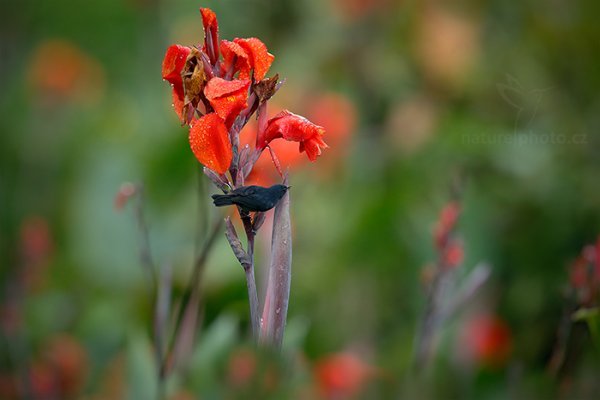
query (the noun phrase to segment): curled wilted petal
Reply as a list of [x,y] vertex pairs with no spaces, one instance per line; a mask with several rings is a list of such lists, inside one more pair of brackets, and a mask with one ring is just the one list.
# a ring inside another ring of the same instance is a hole
[[231,125],[241,110],[247,106],[248,89],[250,85],[250,80],[235,80],[229,81],[221,78],[215,77],[208,82],[205,88],[204,93],[206,97],[217,114],[225,121],[227,126]]
[[191,148],[198,161],[210,169],[220,174],[222,174],[227,171],[231,163],[232,157],[232,148],[230,143],[227,129],[222,119],[215,113],[210,113],[200,118],[194,122],[190,130],[189,139]]
[[261,103],[262,103],[270,99],[275,93],[277,89],[279,76],[280,75],[276,74],[272,77],[267,79],[264,79],[257,83],[253,88],[254,93],[257,95]]
[[181,73],[191,49],[187,47],[174,44],[168,48],[163,60],[162,69],[162,77],[173,85],[182,85]]
[[257,38],[253,38],[241,39],[237,38],[233,41],[241,46],[247,53],[251,67],[254,69],[254,81],[258,82],[262,80],[268,71],[274,59],[273,55],[269,53],[265,44]]
[[185,124],[189,124],[193,118],[195,110],[199,107],[203,110],[201,95],[207,80],[203,58],[203,53],[193,48],[187,58],[183,70],[181,71],[183,98],[182,120]]

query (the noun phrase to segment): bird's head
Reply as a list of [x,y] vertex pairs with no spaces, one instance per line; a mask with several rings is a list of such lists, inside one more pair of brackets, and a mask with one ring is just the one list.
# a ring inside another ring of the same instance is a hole
[[285,185],[281,184],[277,184],[270,187],[269,190],[273,193],[276,198],[281,199],[290,187],[290,186]]

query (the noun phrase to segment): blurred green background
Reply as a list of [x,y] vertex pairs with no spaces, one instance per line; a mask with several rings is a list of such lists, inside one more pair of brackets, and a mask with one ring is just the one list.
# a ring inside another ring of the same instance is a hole
[[[259,37],[276,57],[269,74],[278,73],[288,80],[271,102],[325,126],[330,147],[315,163],[293,157],[291,172],[294,243],[293,275],[284,364],[275,398],[328,397],[318,366],[329,354],[351,354],[376,370],[352,394],[360,398],[592,398],[600,392],[600,358],[584,324],[574,324],[565,362],[557,375],[547,371],[564,310],[572,306],[566,298],[569,266],[587,243],[594,243],[600,231],[600,70],[600,4],[594,1],[404,1],[384,0],[210,1],[107,0],[88,2],[27,0],[2,4],[0,21],[0,215],[2,334],[0,388],[7,399],[23,395],[23,382],[34,382],[29,394],[36,399],[37,387],[52,387],[47,358],[65,359],[76,388],[66,398],[152,398],[157,390],[151,347],[152,294],[138,259],[139,239],[131,203],[119,212],[113,202],[122,182],[143,182],[152,253],[158,265],[173,267],[175,295],[180,294],[190,278],[200,220],[221,218],[221,210],[210,209],[208,218],[197,205],[217,190],[198,192],[199,167],[171,105],[170,88],[161,79],[161,61],[169,44],[200,44],[203,36],[199,7],[210,7],[218,15],[221,38]],[[202,322],[188,368],[168,380],[167,391],[171,398],[219,398],[238,395],[235,359],[249,346],[247,297],[243,273],[221,234],[210,256],[202,283]],[[459,179],[462,212],[457,231],[464,244],[465,259],[457,273],[462,278],[481,260],[491,264],[492,276],[468,307],[441,329],[436,353],[426,377],[414,380],[413,358],[415,337],[425,306],[424,267],[437,259],[432,240],[433,227]],[[462,337],[470,315],[493,315],[508,327],[512,351],[500,365],[484,366],[476,356],[463,360],[474,340]],[[266,263],[270,239],[264,227],[257,246],[259,268]]]

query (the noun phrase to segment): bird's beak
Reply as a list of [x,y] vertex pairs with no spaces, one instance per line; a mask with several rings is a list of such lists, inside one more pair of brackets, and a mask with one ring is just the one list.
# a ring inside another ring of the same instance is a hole
[[292,186],[286,186],[288,190],[291,189]]

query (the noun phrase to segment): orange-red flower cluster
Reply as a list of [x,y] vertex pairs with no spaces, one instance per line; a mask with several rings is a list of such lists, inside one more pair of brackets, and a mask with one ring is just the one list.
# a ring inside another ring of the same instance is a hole
[[286,110],[264,124],[260,124],[255,147],[251,155],[249,149],[242,157],[239,145],[239,132],[257,110],[262,118],[266,121],[266,103],[280,86],[276,76],[269,79],[265,77],[274,59],[263,42],[256,38],[250,38],[219,41],[217,17],[209,8],[200,8],[204,27],[204,43],[201,49],[174,44],[168,48],[163,61],[162,78],[171,84],[174,110],[183,124],[190,126],[189,139],[192,151],[200,163],[220,175],[230,170],[234,185],[239,177],[234,175],[239,171],[243,171],[242,180],[250,171],[262,152],[273,139],[281,138],[299,143],[299,152],[306,152],[309,159],[313,162],[327,145],[321,137],[324,133],[324,129],[297,115]]

